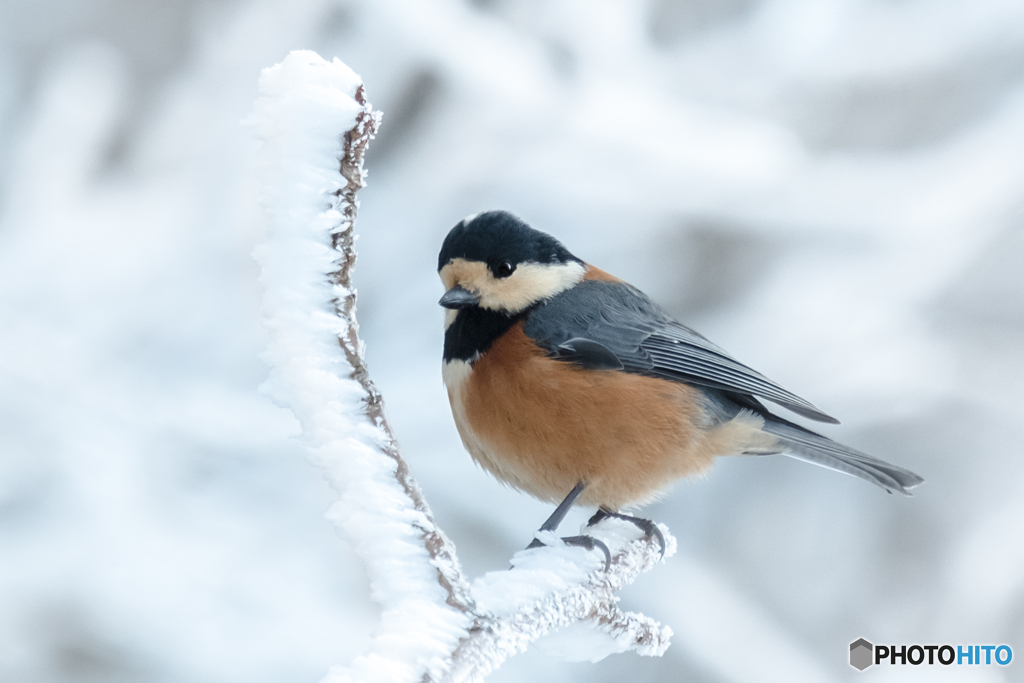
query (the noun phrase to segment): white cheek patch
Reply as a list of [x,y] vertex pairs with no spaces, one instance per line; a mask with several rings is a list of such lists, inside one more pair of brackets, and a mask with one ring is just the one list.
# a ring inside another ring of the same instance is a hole
[[449,263],[444,266],[439,272],[438,274],[446,291],[452,288],[455,284],[455,276],[453,272],[453,266]]
[[581,281],[586,271],[586,266],[574,261],[566,263],[553,264],[523,263],[519,265],[510,277],[502,279],[490,278],[479,290],[481,296],[480,307],[516,313],[542,300],[550,298],[574,286]]
[[446,290],[459,285],[471,292],[479,294],[481,308],[515,314],[542,300],[550,298],[574,286],[582,280],[587,266],[578,262],[546,264],[528,262],[520,263],[508,278],[495,278],[485,263],[455,258],[443,267],[439,273]]
[[462,258],[454,258],[439,271],[439,275],[446,290],[459,285],[472,292],[479,292],[486,284],[489,278],[489,272],[486,263],[472,261],[468,261]]

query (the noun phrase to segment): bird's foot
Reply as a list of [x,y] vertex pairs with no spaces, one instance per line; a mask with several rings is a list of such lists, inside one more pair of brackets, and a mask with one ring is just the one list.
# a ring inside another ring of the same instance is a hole
[[596,512],[587,523],[588,528],[596,524],[606,518],[613,518],[618,519],[632,523],[644,532],[646,538],[654,538],[658,541],[660,550],[660,559],[663,559],[666,549],[666,544],[664,536],[659,527],[652,521],[648,519],[636,517],[600,508]]
[[[566,546],[581,547],[587,550],[601,549],[605,557],[605,573],[610,568],[611,556],[608,546],[601,540],[585,535],[578,535],[580,536],[564,537],[560,539]],[[536,537],[526,548],[531,549],[547,545]]]

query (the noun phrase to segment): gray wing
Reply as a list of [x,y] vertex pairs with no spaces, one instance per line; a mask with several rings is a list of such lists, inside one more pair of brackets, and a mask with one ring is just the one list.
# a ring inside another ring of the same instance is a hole
[[757,396],[778,404],[802,416],[823,422],[838,423],[834,418],[750,368],[737,361],[699,334],[677,322],[639,290],[627,284],[584,280],[578,285],[538,305],[526,317],[524,330],[536,343],[556,357],[592,368],[619,370],[714,388],[735,396],[741,404],[750,405],[748,397]]

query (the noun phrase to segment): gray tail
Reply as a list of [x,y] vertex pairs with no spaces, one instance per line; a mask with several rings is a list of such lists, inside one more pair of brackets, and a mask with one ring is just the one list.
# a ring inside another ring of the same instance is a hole
[[766,414],[763,431],[779,438],[783,453],[790,457],[864,479],[885,489],[890,493],[895,491],[910,496],[910,490],[923,482],[923,478],[908,470],[895,466],[846,446],[771,414]]

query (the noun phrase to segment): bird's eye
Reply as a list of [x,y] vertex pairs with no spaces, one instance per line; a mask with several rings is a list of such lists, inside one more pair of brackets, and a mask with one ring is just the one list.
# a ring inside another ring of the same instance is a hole
[[507,278],[514,272],[515,268],[509,261],[502,261],[494,268],[494,273],[497,278]]

